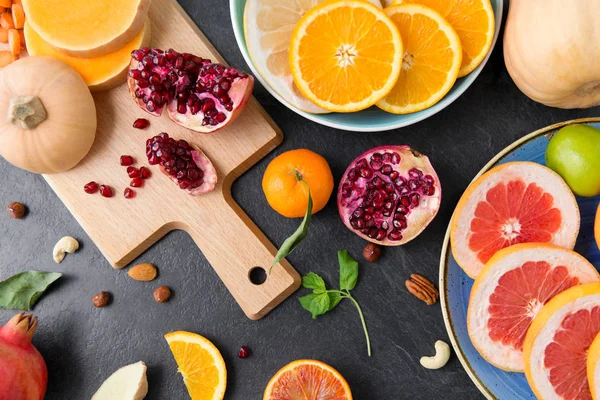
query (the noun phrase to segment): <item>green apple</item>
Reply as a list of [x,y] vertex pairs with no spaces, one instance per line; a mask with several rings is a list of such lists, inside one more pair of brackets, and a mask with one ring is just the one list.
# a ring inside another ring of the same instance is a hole
[[546,153],[546,162],[547,166],[562,176],[575,194],[580,196],[591,197],[600,194],[600,130],[587,125],[569,125],[559,130],[550,140]]

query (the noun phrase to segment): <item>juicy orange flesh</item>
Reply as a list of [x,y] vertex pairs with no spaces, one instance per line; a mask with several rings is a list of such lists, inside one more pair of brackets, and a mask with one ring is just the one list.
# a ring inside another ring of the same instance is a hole
[[476,207],[474,217],[470,225],[469,248],[476,253],[479,260],[484,264],[499,250],[514,244],[529,242],[551,242],[554,234],[560,229],[562,219],[560,210],[553,206],[553,196],[542,189],[534,183],[527,184],[521,180],[513,180],[507,183],[501,182],[487,192],[485,201],[480,201]]
[[510,270],[500,277],[498,284],[493,293],[489,297],[490,305],[488,309],[490,315],[487,326],[490,338],[495,341],[522,351],[527,331],[535,315],[533,311],[537,310],[556,295],[567,289],[580,283],[579,278],[570,276],[567,266],[558,266],[553,269],[547,261],[530,261],[517,268]]
[[360,8],[348,7],[339,7],[315,18],[307,28],[299,46],[300,70],[303,80],[307,82],[310,90],[320,99],[336,104],[345,104],[359,102],[370,96],[372,92],[380,90],[387,83],[392,72],[395,48],[392,35],[387,25],[372,14]]
[[210,353],[199,345],[193,343],[179,342],[171,342],[170,347],[179,369],[183,376],[185,384],[192,399],[197,400],[212,400],[220,381],[219,372],[214,363],[213,358]]
[[559,329],[554,333],[553,341],[544,349],[544,367],[548,369],[548,378],[557,394],[565,400],[571,400],[592,399],[586,372],[586,364],[587,352],[595,337],[600,331],[600,305],[588,310],[579,310],[568,315],[564,318]]
[[318,366],[305,364],[287,371],[280,375],[277,381],[274,385],[270,394],[269,400],[347,400],[350,398],[344,387],[334,374]]
[[395,87],[386,97],[386,102],[397,105],[422,103],[428,100],[432,94],[437,92],[444,86],[454,58],[450,42],[444,33],[440,31],[437,22],[424,15],[419,14],[411,15],[404,13],[397,13],[391,16],[392,20],[399,29],[404,45],[404,57],[402,65],[402,71]]
[[447,0],[408,0],[403,3],[418,3],[429,7],[435,10],[439,13],[453,26],[461,40],[463,52],[462,65],[464,66],[469,64],[473,58],[480,54],[481,50],[486,46],[489,28],[488,15],[482,7],[481,0],[462,1],[458,0],[451,1]]

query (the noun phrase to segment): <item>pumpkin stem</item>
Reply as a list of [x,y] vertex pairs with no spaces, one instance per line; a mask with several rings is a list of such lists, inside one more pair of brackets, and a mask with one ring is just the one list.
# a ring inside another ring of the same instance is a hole
[[41,123],[47,119],[47,113],[39,97],[35,96],[16,96],[11,99],[8,110],[8,120],[13,124],[23,129],[30,130],[36,128]]

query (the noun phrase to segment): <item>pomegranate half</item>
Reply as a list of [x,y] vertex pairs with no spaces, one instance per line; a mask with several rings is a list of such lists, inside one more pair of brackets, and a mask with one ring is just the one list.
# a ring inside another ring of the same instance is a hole
[[36,348],[32,345],[31,340],[37,328],[37,317],[23,313],[19,313],[9,320],[7,324],[0,328],[0,399],[43,400],[46,389],[48,379],[46,363]]
[[344,174],[339,185],[337,200],[339,213],[345,225],[358,235],[371,242],[387,246],[396,246],[404,244],[418,236],[433,219],[438,211],[441,199],[441,187],[439,179],[428,158],[407,146],[380,146],[367,151],[353,161]]
[[191,195],[194,196],[212,191],[215,187],[217,182],[217,173],[212,163],[204,153],[198,148],[190,144],[184,140],[177,140],[168,136],[168,134],[164,132],[152,138],[149,138],[146,142],[146,152],[150,165],[160,165],[161,171],[177,184],[182,189]]
[[158,49],[143,48],[133,51],[128,74],[128,82],[129,92],[140,108],[155,116],[161,116],[165,107],[170,118],[176,123],[188,129],[202,133],[212,133],[228,125],[243,111],[251,96],[254,85],[254,78],[246,73],[188,53],[179,53],[172,49],[165,51]]

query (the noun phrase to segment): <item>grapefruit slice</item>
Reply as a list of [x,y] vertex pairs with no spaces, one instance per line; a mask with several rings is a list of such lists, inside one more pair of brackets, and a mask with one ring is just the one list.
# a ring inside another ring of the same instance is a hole
[[592,398],[594,400],[600,399],[600,334],[597,334],[589,349],[587,357],[587,376]]
[[348,384],[341,374],[329,365],[316,360],[297,360],[285,366],[274,375],[265,390],[263,400],[352,400],[352,395]]
[[529,242],[541,242],[552,243],[568,249],[573,249],[579,231],[580,215],[575,197],[561,177],[545,166],[531,162],[510,162],[495,167],[473,181],[464,193],[458,203],[451,222],[451,247],[454,258],[464,271],[472,278],[476,278],[486,262],[498,251],[514,244]]
[[476,280],[471,291],[467,320],[468,333],[474,346],[483,358],[498,368],[509,371],[523,372],[523,345],[528,328],[542,306],[556,295],[573,286],[585,283],[600,282],[600,276],[592,264],[579,254],[552,244],[540,243],[522,243],[500,250],[488,261]]
[[556,296],[541,309],[531,325],[526,336],[523,352],[526,376],[532,390],[538,399],[551,400],[555,399],[572,400],[592,399],[588,382],[586,368],[588,350],[600,329],[600,283],[589,283],[573,287]]

